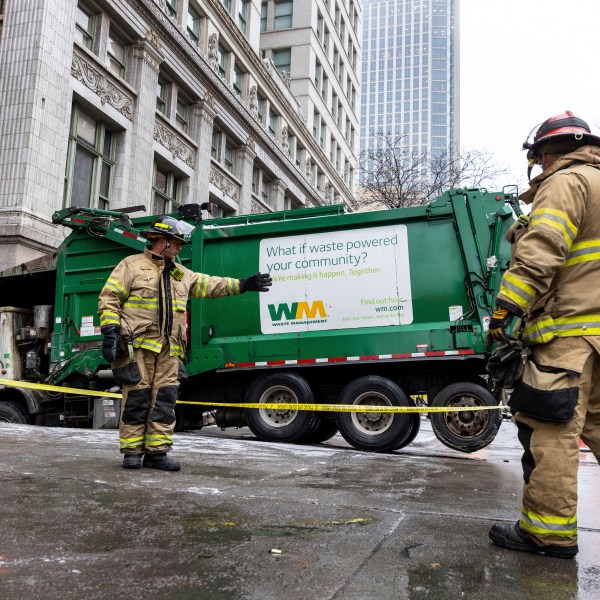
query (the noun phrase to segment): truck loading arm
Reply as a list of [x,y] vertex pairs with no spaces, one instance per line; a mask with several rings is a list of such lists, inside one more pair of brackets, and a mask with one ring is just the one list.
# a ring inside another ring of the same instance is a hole
[[52,223],[68,227],[74,230],[83,229],[92,237],[99,237],[104,238],[142,252],[147,240],[139,235],[139,231],[135,229],[131,220],[126,212],[111,211],[81,207],[69,207],[55,212],[52,217]]

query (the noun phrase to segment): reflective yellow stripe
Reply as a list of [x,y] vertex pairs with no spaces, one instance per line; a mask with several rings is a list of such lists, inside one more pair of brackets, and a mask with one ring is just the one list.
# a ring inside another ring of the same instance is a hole
[[182,358],[184,357],[183,347],[178,345],[172,344],[170,344],[170,348],[169,355],[172,356],[176,356]]
[[556,337],[591,336],[595,336],[600,335],[600,315],[582,315],[571,317],[559,317],[555,319],[548,317],[542,320],[538,321],[527,327],[522,331],[521,336],[522,341],[527,344],[536,344],[545,343]]
[[144,439],[143,435],[139,437],[129,438],[120,438],[120,447],[124,449],[134,449],[143,446]]
[[536,210],[531,214],[529,227],[532,228],[541,223],[561,232],[569,249],[577,235],[578,231],[565,212],[555,209],[546,208]]
[[563,267],[567,267],[584,262],[592,261],[600,259],[600,238],[583,241],[572,245],[569,253]]
[[119,299],[122,304],[127,298],[127,293],[125,289],[119,282],[111,278],[109,278],[105,284],[104,288],[114,292]]
[[141,308],[154,309],[158,308],[158,297],[148,297],[130,296],[124,304],[124,306],[130,307]]
[[201,275],[202,280],[201,297],[205,297],[207,294],[209,280],[208,276],[204,275]]
[[500,293],[516,303],[521,308],[526,309],[537,293],[534,288],[507,272],[503,276],[500,289]]
[[543,515],[532,512],[523,507],[520,522],[521,528],[532,533],[543,536],[571,537],[577,535],[577,514],[570,517]]
[[100,318],[100,325],[102,326],[112,324],[120,325],[120,317],[117,313],[110,311],[102,311]]
[[172,302],[172,306],[173,310],[178,311],[185,311],[187,306],[187,302],[185,300],[175,299]]
[[160,352],[162,345],[161,343],[146,339],[142,338],[135,338],[133,341],[133,346],[136,348],[141,348],[149,350],[156,352]]
[[161,434],[146,434],[144,442],[146,447],[153,447],[165,445],[172,445],[173,441],[173,435]]

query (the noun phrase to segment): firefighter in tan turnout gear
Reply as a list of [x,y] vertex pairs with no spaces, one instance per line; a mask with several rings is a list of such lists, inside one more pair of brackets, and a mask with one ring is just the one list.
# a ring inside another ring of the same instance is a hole
[[543,172],[530,181],[530,189],[519,198],[532,205],[528,224],[517,233],[510,267],[504,274],[489,328],[489,336],[499,343],[505,341],[505,331],[517,316],[522,318],[519,337],[528,350],[522,377],[515,385],[509,404],[515,418],[524,452],[522,460],[524,479],[521,515],[516,524],[496,523],[488,533],[493,543],[506,548],[572,559],[577,553],[577,480],[580,436],[600,462],[600,139],[592,134],[586,122],[567,111],[542,123],[536,131],[533,140],[525,143],[531,168],[535,163],[541,165]]
[[120,423],[120,451],[124,454],[123,468],[136,469],[144,466],[171,471],[180,470],[180,463],[166,455],[172,446],[175,423],[175,405],[179,383],[178,376],[185,353],[186,335],[185,315],[188,298],[216,298],[252,291],[267,291],[272,281],[268,274],[257,273],[245,279],[210,276],[192,271],[174,261],[192,226],[170,217],[158,217],[143,234],[151,244],[143,253],[125,258],[115,268],[100,293],[99,306],[101,330],[104,337],[102,349],[104,358],[110,362],[115,380],[124,387]]

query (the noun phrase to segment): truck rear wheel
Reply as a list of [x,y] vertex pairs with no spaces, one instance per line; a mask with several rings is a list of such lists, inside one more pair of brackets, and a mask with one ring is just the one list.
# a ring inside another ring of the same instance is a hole
[[[467,411],[440,413],[430,413],[432,428],[437,438],[445,445],[453,449],[468,453],[476,451],[488,445],[494,440],[502,421],[501,410],[479,410],[477,411]],[[482,386],[469,382],[452,383],[441,390],[435,397],[431,407],[496,406],[498,403],[491,393]]]
[[4,401],[0,401],[0,422],[19,424],[29,424],[30,422],[27,415],[20,406],[12,402]]
[[[299,441],[315,430],[317,417],[313,411],[301,411],[269,407],[257,409],[244,409],[245,421],[252,432],[260,439],[266,441],[289,442]],[[305,379],[293,373],[271,374],[259,377],[252,383],[245,396],[245,401],[249,403],[280,404],[314,404],[314,398],[311,388]]]
[[[414,414],[394,413],[352,412],[350,413],[336,413],[336,421],[341,434],[347,442],[357,449],[378,452],[384,452],[402,447],[414,432],[415,424]],[[386,378],[375,375],[359,377],[347,385],[342,392],[338,400],[340,404],[353,405],[398,406],[411,407],[410,400],[397,384]]]
[[314,429],[298,440],[303,443],[312,444],[316,444],[324,442],[333,437],[338,431],[337,423],[334,418],[322,416],[324,413],[316,413],[316,421]]

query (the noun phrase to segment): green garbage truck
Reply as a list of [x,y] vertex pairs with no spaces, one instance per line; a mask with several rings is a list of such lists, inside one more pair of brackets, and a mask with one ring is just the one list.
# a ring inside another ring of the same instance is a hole
[[[188,340],[186,359],[187,378],[182,382],[177,410],[177,429],[197,429],[212,423],[222,428],[247,426],[261,440],[319,444],[339,432],[355,448],[370,451],[388,451],[407,446],[418,434],[422,416],[409,412],[291,410],[289,404],[446,407],[449,411],[429,413],[434,433],[446,446],[465,452],[473,452],[492,442],[503,419],[499,409],[466,411],[465,407],[498,406],[498,399],[489,391],[485,368],[489,353],[484,338],[502,273],[508,266],[511,248],[504,235],[519,212],[517,196],[507,188],[499,193],[480,189],[452,189],[426,206],[366,212],[346,212],[340,205],[202,220],[206,205],[183,205],[176,216],[190,224],[190,240],[177,258],[190,269],[213,275],[240,277],[259,271],[271,273],[273,284],[269,292],[214,299],[191,299],[187,306]],[[130,213],[71,207],[55,213],[53,221],[72,230],[54,255],[0,273],[0,345],[0,421],[71,426],[116,427],[119,413],[118,387],[100,352],[101,338],[97,310],[98,294],[116,263],[129,254],[142,251],[146,241],[139,233],[152,221],[150,216],[131,218]],[[32,387],[13,387],[10,380],[32,383]],[[113,394],[103,398],[90,391]],[[245,408],[243,403],[266,406]]]

